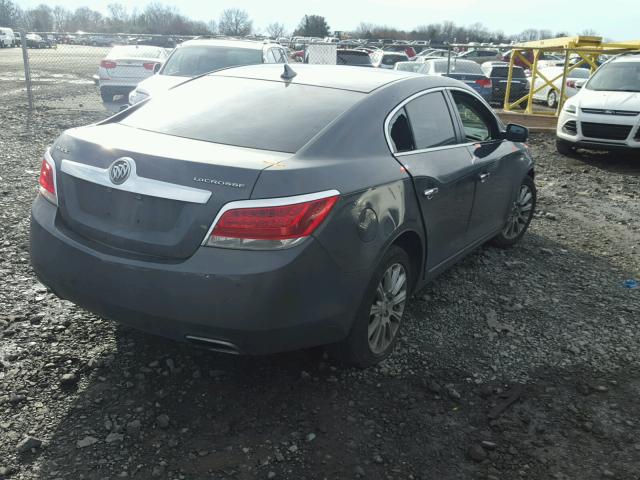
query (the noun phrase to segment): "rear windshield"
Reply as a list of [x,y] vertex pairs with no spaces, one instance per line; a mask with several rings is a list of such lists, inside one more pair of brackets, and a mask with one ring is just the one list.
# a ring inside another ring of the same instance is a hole
[[401,71],[417,72],[423,67],[423,63],[411,62],[397,62],[395,66],[395,69]]
[[200,45],[196,46],[188,46],[177,48],[166,62],[164,67],[160,73],[166,75],[192,77],[216,70],[230,67],[243,65],[258,64],[263,62],[263,56],[262,49],[256,49],[221,46],[211,46]]
[[577,78],[586,79],[590,77],[591,73],[589,69],[585,68],[576,68],[567,73],[567,77],[570,78]]
[[371,65],[371,60],[369,56],[366,52],[343,52],[337,51],[337,65]]
[[165,134],[211,142],[251,148],[294,153],[307,143],[317,133],[362,98],[364,94],[357,92],[278,82],[215,76],[206,76],[173,89],[169,94],[151,100],[121,121],[124,125]]
[[640,92],[640,61],[638,62],[618,62],[606,64],[598,70],[587,84],[586,88],[591,90],[604,91]]
[[[450,72],[453,73],[479,74],[483,74],[481,67],[478,63],[471,61],[456,61],[452,60],[450,63]],[[448,61],[436,61],[434,67],[435,65],[435,73],[446,73]]]
[[160,58],[163,49],[157,47],[141,46],[119,46],[113,48],[109,53],[108,58]]
[[382,59],[381,63],[385,65],[395,65],[397,62],[402,61],[407,59],[407,57],[400,55],[389,54],[385,54]]
[[[491,76],[501,78],[508,78],[508,74],[509,68],[507,67],[494,67],[491,72]],[[526,79],[525,71],[521,67],[517,68],[514,67],[512,77],[519,79]]]

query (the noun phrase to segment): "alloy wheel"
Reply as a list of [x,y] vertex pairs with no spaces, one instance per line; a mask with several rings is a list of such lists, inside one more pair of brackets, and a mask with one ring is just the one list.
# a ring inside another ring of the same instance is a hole
[[401,263],[393,263],[385,272],[378,285],[373,303],[370,310],[368,330],[368,342],[371,352],[377,355],[384,353],[393,342],[398,332],[406,303],[408,282],[407,271]]
[[530,220],[533,213],[533,194],[529,186],[523,183],[520,187],[517,198],[513,203],[512,208],[503,231],[503,236],[510,240],[518,237],[526,228]]

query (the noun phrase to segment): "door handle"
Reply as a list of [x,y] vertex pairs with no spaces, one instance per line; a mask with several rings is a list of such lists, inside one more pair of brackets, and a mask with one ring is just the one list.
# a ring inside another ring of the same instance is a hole
[[429,200],[431,199],[438,193],[439,189],[437,187],[435,188],[428,189],[423,192],[423,195]]
[[490,173],[487,172],[479,174],[479,179],[481,183],[485,183],[488,179],[490,177]]

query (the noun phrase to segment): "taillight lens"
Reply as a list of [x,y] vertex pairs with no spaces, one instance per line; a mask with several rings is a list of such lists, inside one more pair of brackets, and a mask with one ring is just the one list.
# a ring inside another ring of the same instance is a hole
[[117,67],[117,63],[114,61],[106,60],[102,60],[100,64],[101,67],[108,69],[112,69]]
[[53,160],[49,161],[47,158],[48,152],[42,161],[39,179],[39,191],[45,198],[54,204],[57,204],[57,198],[55,180],[55,172],[53,162]]
[[567,80],[566,82],[566,86],[570,88],[576,88],[576,82],[573,80]]
[[307,200],[302,197],[313,197],[304,195],[297,198],[302,201],[296,201],[296,196],[289,199],[258,200],[242,202],[239,208],[233,208],[233,203],[221,214],[214,224],[213,230],[207,240],[205,245],[232,248],[257,249],[280,249],[290,247],[299,243],[314,232],[329,214],[339,197],[338,193],[332,191],[330,195]]
[[490,88],[492,87],[492,83],[491,79],[487,78],[483,78],[485,79],[479,79],[474,82],[483,88]]
[[153,70],[156,64],[156,62],[145,62],[144,64],[143,62],[143,67],[147,70]]

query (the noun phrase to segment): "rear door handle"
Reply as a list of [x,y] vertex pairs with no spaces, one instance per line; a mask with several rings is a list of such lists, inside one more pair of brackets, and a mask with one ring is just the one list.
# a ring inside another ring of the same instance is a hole
[[429,200],[431,199],[438,193],[439,189],[437,187],[435,188],[428,189],[423,192],[423,195]]
[[487,172],[479,174],[479,179],[481,183],[485,183],[488,179],[490,177],[490,173]]

